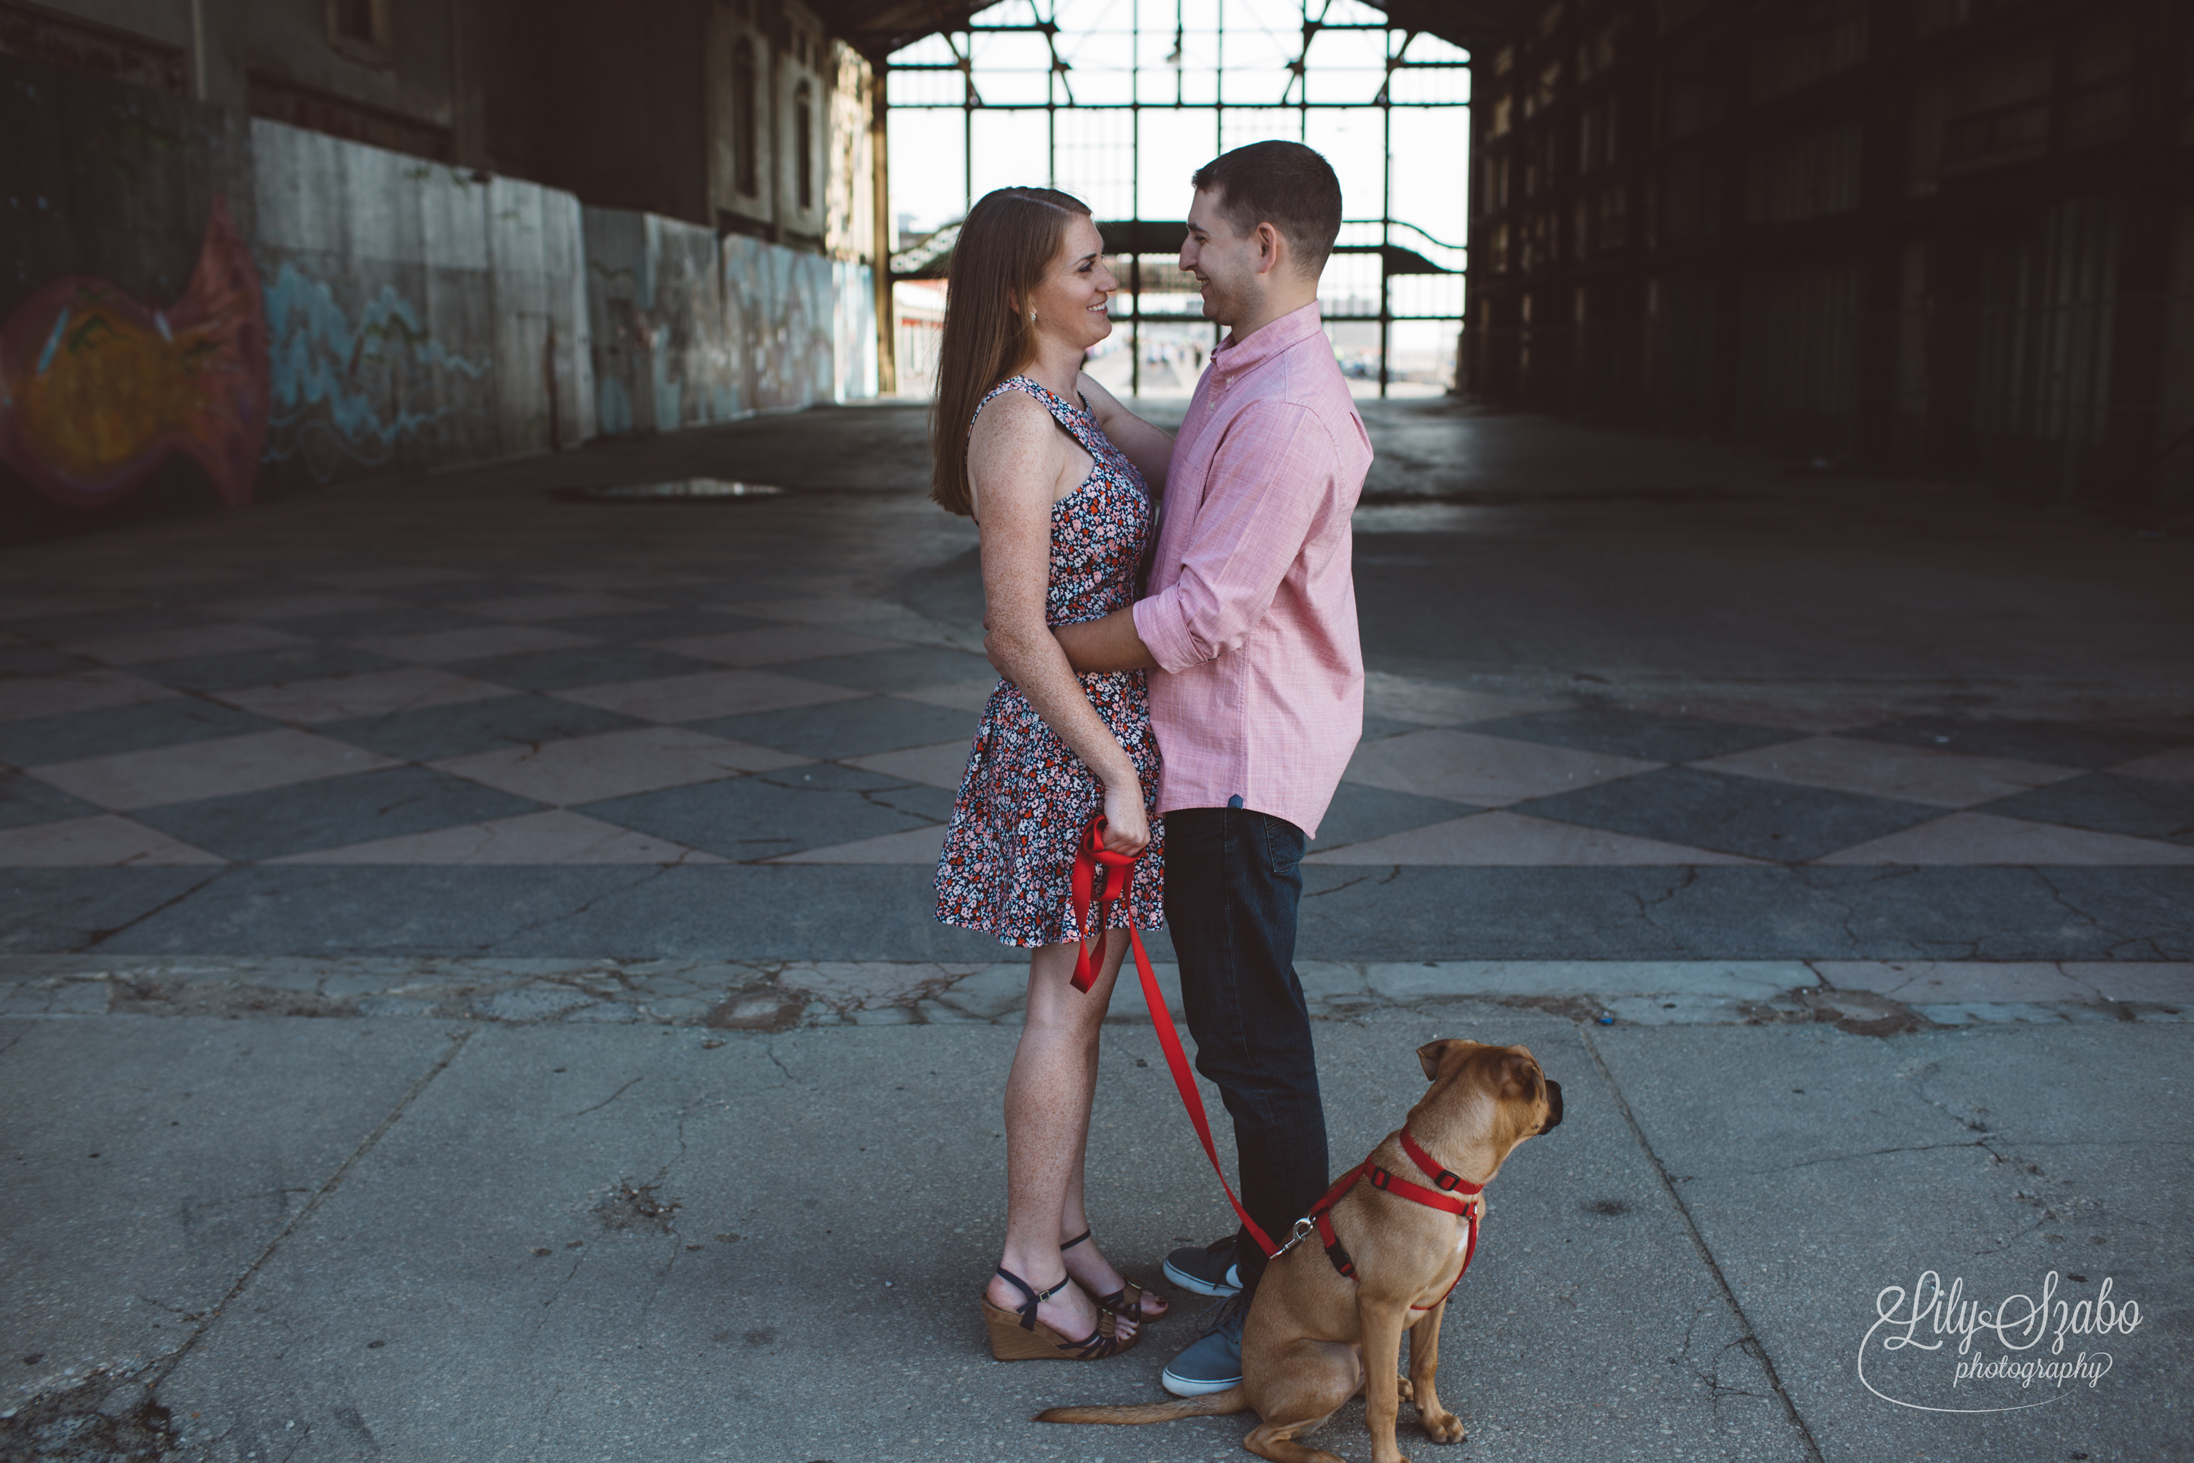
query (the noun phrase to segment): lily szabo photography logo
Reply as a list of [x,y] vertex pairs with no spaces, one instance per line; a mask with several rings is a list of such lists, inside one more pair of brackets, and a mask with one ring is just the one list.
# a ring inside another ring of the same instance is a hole
[[2058,1272],[2047,1273],[2036,1296],[2012,1292],[1993,1302],[1967,1294],[1963,1279],[1955,1277],[1946,1286],[1936,1271],[1924,1271],[1912,1288],[1887,1285],[1874,1298],[1877,1317],[1860,1344],[1857,1367],[1860,1380],[1878,1399],[1914,1410],[1955,1413],[1997,1413],[2044,1406],[2099,1388],[2116,1364],[2111,1338],[2133,1336],[2143,1320],[2137,1301],[2114,1296],[2111,1277],[2090,1288],[2086,1276],[2066,1275],[2077,1290],[2064,1293]]

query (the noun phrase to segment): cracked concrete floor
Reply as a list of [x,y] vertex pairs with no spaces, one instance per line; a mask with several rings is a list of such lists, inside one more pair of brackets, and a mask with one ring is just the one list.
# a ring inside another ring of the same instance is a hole
[[[990,1023],[742,1032],[685,1026],[114,1016],[0,1020],[0,1059],[18,1090],[40,1091],[40,1122],[11,1127],[5,1262],[7,1457],[66,1457],[69,1441],[151,1440],[140,1456],[173,1460],[462,1459],[1218,1459],[1238,1456],[1241,1419],[1199,1419],[1127,1435],[1043,1427],[1027,1419],[1045,1404],[1157,1397],[1157,1370],[1190,1329],[1190,1299],[1134,1353],[1099,1366],[1005,1367],[989,1361],[972,1291],[995,1251],[1003,1155],[994,1106],[1013,1031]],[[1992,1025],[1876,1038],[1810,1025],[1595,1026],[1511,1006],[1441,1002],[1324,1020],[1318,1029],[1338,1162],[1367,1149],[1423,1090],[1413,1046],[1452,1033],[1527,1043],[1566,1090],[1565,1124],[1517,1152],[1491,1189],[1481,1255],[1449,1313],[1441,1387],[1480,1459],[2158,1459],[2181,1455],[2193,1266],[2183,1228],[2188,1024]],[[1109,1255],[1146,1278],[1166,1249],[1225,1229],[1147,1025],[1108,1031],[1092,1146],[1093,1216]],[[1878,1306],[1931,1271],[1983,1305],[2054,1282],[2060,1299],[2138,1307],[2139,1325],[2107,1335],[1974,1337],[1971,1358],[2111,1359],[2095,1384],[1957,1380],[1959,1335],[1936,1351],[1884,1349]],[[1358,1405],[1319,1435],[1345,1458],[1369,1457]]]

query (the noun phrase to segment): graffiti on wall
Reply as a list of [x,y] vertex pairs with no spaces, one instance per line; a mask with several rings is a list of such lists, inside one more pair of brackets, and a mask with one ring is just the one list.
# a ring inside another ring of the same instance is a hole
[[406,441],[424,436],[452,414],[481,407],[460,399],[463,383],[485,382],[493,367],[448,350],[436,339],[418,309],[386,283],[353,316],[338,302],[334,288],[285,260],[266,289],[266,313],[272,340],[270,359],[271,421],[265,456],[271,462],[301,461],[317,481],[328,482],[345,461],[371,466],[389,463]]
[[256,268],[223,200],[215,198],[193,280],[181,300],[165,310],[149,309],[103,281],[78,276],[58,280],[35,295],[0,326],[0,457],[43,493],[64,503],[95,507],[123,496],[173,453],[186,453],[204,466],[224,501],[233,506],[249,500],[268,423],[269,380],[267,323]]
[[799,407],[834,398],[834,302],[832,260],[732,234],[722,239],[724,292],[732,349],[746,359],[748,384],[747,409]]

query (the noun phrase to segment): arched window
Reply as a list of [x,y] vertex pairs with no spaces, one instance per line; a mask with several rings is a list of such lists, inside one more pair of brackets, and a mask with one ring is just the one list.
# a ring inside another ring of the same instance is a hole
[[756,59],[752,40],[742,35],[733,46],[731,78],[731,119],[736,189],[740,194],[751,197],[758,195],[758,125]]
[[802,80],[795,90],[794,133],[797,152],[795,167],[797,207],[805,212],[814,207],[814,164],[812,102],[813,92],[809,82]]

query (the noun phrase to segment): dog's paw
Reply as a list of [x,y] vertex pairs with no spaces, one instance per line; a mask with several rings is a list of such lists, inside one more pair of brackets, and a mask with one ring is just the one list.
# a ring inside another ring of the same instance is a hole
[[1421,1415],[1420,1420],[1425,1432],[1434,1442],[1445,1445],[1462,1442],[1467,1434],[1459,1416],[1443,1411],[1432,1415]]
[[1398,1397],[1401,1402],[1414,1403],[1413,1382],[1406,1376],[1400,1376],[1397,1381]]

